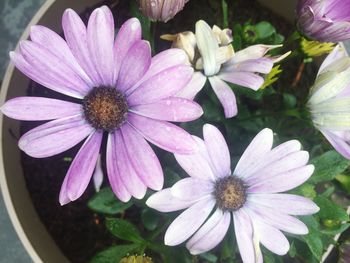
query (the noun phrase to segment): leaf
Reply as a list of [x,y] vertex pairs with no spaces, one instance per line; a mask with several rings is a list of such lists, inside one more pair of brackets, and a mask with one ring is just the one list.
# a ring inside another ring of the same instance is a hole
[[320,207],[320,210],[317,215],[322,219],[330,220],[334,220],[345,221],[349,220],[349,217],[347,213],[343,208],[336,204],[332,202],[328,199],[324,197],[320,196],[319,196],[314,199],[314,200],[316,204]]
[[302,51],[308,56],[311,57],[315,57],[324,55],[330,53],[333,49],[335,45],[335,43],[321,43],[317,41],[310,41],[304,38],[302,38],[300,43]]
[[[265,80],[261,88],[260,88],[261,90],[266,88],[266,87],[270,86],[278,80],[278,76],[282,71],[282,69],[280,69],[280,65],[276,65],[278,66],[273,67],[269,74],[267,76],[266,74]],[[284,96],[288,96],[289,95],[289,97],[293,95],[287,94],[284,94]],[[296,100],[294,96],[295,102]],[[285,101],[285,98],[284,99]],[[296,102],[295,103],[296,105]]]
[[91,198],[88,203],[88,207],[95,212],[107,214],[111,215],[115,215],[121,213],[122,213],[127,209],[133,205],[134,204],[130,201],[126,203],[121,202],[118,200],[113,192],[110,187],[107,187],[102,189]]
[[314,185],[307,183],[304,184],[289,192],[291,193],[299,195],[303,195],[305,197],[312,199],[316,197],[317,193],[316,193]]
[[348,175],[340,174],[336,176],[336,179],[347,192],[349,195],[350,193],[350,176]]
[[307,244],[310,250],[315,257],[319,260],[321,259],[323,252],[323,245],[322,240],[320,236],[315,230],[311,229],[309,229],[309,234],[305,235],[302,236],[302,237]]
[[121,239],[138,243],[144,243],[145,241],[140,235],[140,234],[137,228],[132,224],[125,220],[118,218],[106,218],[106,226],[109,231],[115,236]]
[[137,244],[133,244],[129,245],[122,245],[109,247],[109,248],[95,255],[90,262],[91,263],[114,263],[118,262],[129,253],[134,251],[138,249],[139,245]]
[[349,228],[350,227],[350,223],[343,223],[345,224],[341,224],[339,227],[333,228],[335,227],[321,230],[321,233],[328,235],[332,235],[333,236],[343,232]]
[[311,177],[308,182],[311,183],[317,183],[327,181],[329,181],[333,179],[338,175],[345,171],[348,167],[350,165],[350,161],[341,156],[340,154],[335,151],[328,151],[322,155],[313,159],[311,163],[315,165],[315,171],[313,175]]
[[141,216],[141,220],[143,224],[147,230],[152,231],[156,229],[158,225],[159,221],[159,214],[154,210],[146,208],[142,210]]
[[208,262],[212,263],[216,263],[218,259],[216,255],[208,252],[207,253],[203,253],[199,255],[200,257],[204,259]]
[[265,39],[271,36],[276,33],[276,30],[269,22],[263,21],[255,25],[255,28],[257,32],[259,40],[260,39]]

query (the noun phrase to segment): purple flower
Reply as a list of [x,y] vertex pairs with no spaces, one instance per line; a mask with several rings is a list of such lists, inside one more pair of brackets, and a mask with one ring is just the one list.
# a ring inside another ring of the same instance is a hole
[[313,123],[323,134],[336,150],[346,158],[350,160],[350,73],[350,59],[344,47],[339,44],[328,56],[320,67],[314,86],[310,89],[310,95],[308,103],[308,107],[310,111]]
[[323,42],[338,42],[350,39],[350,0],[299,0],[297,10],[297,22],[300,29],[305,35],[313,39]]
[[203,129],[204,141],[195,136],[199,151],[192,155],[174,154],[180,166],[191,176],[179,181],[171,187],[154,194],[146,201],[149,206],[162,212],[168,212],[186,209],[172,223],[167,230],[165,236],[165,244],[172,246],[178,245],[188,239],[186,246],[192,254],[198,254],[208,251],[216,246],[224,237],[229,227],[232,217],[238,246],[243,262],[262,262],[262,256],[259,243],[271,251],[279,255],[285,255],[289,249],[289,242],[281,231],[301,235],[308,233],[306,225],[291,215],[307,215],[315,213],[320,209],[311,200],[296,195],[279,193],[294,188],[302,184],[310,177],[314,170],[314,165],[307,165],[309,154],[305,151],[301,151],[301,144],[295,140],[288,141],[272,149],[273,139],[273,132],[269,129],[262,130],[253,140],[243,154],[233,172],[231,172],[230,153],[224,138],[218,129],[211,125],[206,124]]
[[8,101],[2,107],[2,112],[9,117],[21,120],[52,120],[22,135],[18,146],[30,156],[38,158],[48,157],[65,151],[87,138],[72,163],[64,180],[59,198],[62,205],[75,200],[83,194],[93,174],[100,151],[103,135],[108,134],[106,155],[107,173],[112,189],[120,200],[127,201],[132,197],[143,198],[148,187],[159,191],[163,185],[163,173],[160,163],[147,140],[167,151],[175,153],[192,153],[196,146],[191,136],[184,130],[168,122],[184,122],[194,120],[201,116],[202,110],[199,105],[190,100],[174,97],[189,81],[193,72],[192,68],[184,65],[186,57],[183,51],[178,49],[167,50],[152,58],[149,43],[141,39],[141,27],[139,21],[133,18],[124,23],[115,38],[112,12],[104,6],[93,11],[86,27],[77,14],[71,9],[65,10],[62,22],[66,41],[50,29],[40,26],[31,27],[31,41],[21,41],[19,52],[11,52],[10,56],[16,67],[33,80],[55,91],[75,98],[75,102],[39,97],[19,97]]
[[174,17],[177,13],[181,11],[185,5],[189,0],[139,0],[140,2],[140,9],[145,16],[152,20],[157,21],[162,21],[166,22]]
[[189,61],[197,72],[195,72],[191,81],[178,95],[180,97],[193,99],[196,95],[204,86],[208,78],[214,91],[224,108],[225,117],[230,118],[237,115],[237,108],[235,96],[231,88],[227,83],[231,83],[252,89],[256,91],[264,84],[264,78],[262,75],[270,73],[274,63],[278,62],[288,56],[290,52],[278,57],[269,57],[265,54],[270,50],[281,46],[279,45],[272,46],[264,45],[254,45],[235,53],[231,44],[232,38],[230,30],[222,30],[215,25],[212,29],[205,21],[201,20],[196,23],[196,33],[188,32],[181,33],[175,36],[167,35],[163,36],[163,38],[174,41],[173,46],[182,48],[186,51]]

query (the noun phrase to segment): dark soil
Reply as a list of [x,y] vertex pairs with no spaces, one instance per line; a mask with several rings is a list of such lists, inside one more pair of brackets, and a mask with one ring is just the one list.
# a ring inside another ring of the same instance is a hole
[[[22,163],[25,177],[30,194],[39,216],[58,245],[70,261],[75,263],[88,262],[93,255],[116,242],[104,227],[103,216],[93,213],[86,205],[88,200],[95,193],[92,184],[80,199],[64,206],[60,206],[58,199],[60,188],[71,161],[81,145],[78,145],[72,149],[57,156],[43,159],[34,159],[22,153]],[[191,0],[183,11],[173,20],[166,24],[161,23],[157,24],[156,36],[165,33],[174,33],[193,29],[195,22],[200,19],[204,19],[210,24],[216,24],[221,25],[221,8],[219,0]],[[291,26],[281,18],[272,14],[253,0],[234,0],[229,2],[230,10],[235,10],[231,15],[230,26],[235,22],[245,23],[248,19],[255,23],[264,20],[269,20],[277,29],[281,33],[287,36],[290,32]],[[113,9],[118,26],[130,16],[128,10],[129,0],[107,1],[103,2]],[[67,97],[46,89],[33,81],[28,89],[28,95],[59,98],[67,100]],[[40,124],[33,122],[22,122],[22,134]],[[169,47],[169,43],[157,40],[156,45],[158,51]],[[92,9],[84,11],[82,15],[86,21]],[[292,73],[298,70],[295,64]]]

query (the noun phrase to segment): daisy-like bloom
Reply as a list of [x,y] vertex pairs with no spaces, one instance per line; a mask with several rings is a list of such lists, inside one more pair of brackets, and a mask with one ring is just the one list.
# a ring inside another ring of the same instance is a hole
[[350,0],[299,0],[297,8],[297,20],[298,26],[302,33],[311,38],[323,42],[338,42],[350,39]]
[[[19,51],[10,53],[11,58],[18,69],[35,81],[55,91],[74,98],[73,102],[41,97],[18,97],[6,102],[1,109],[4,114],[17,120],[52,120],[24,134],[19,141],[19,147],[30,156],[40,158],[52,156],[65,151],[85,140],[70,167],[62,185],[59,200],[62,205],[79,198],[85,190],[90,180],[97,162],[104,134],[108,135],[106,155],[107,173],[112,189],[120,200],[127,201],[133,196],[142,199],[148,187],[159,191],[163,185],[163,172],[160,164],[148,141],[167,151],[186,154],[194,151],[196,145],[190,134],[167,121],[184,122],[196,119],[202,115],[202,108],[191,100],[174,97],[191,79],[193,69],[185,64],[186,56],[182,50],[174,49],[165,51],[152,58],[149,42],[141,40],[141,26],[138,20],[133,18],[124,23],[115,37],[113,16],[108,7],[104,6],[93,11],[86,27],[78,15],[71,9],[65,10],[62,21],[65,40],[48,28],[41,26],[32,26],[30,35],[31,41],[21,41]],[[97,170],[97,179],[102,174]]]
[[208,77],[211,86],[224,108],[225,118],[231,118],[237,114],[237,108],[235,95],[230,87],[226,82],[235,84],[255,90],[258,90],[264,83],[264,79],[263,75],[270,73],[274,63],[278,62],[290,54],[290,52],[278,57],[269,57],[265,55],[270,50],[282,46],[278,45],[271,46],[267,45],[254,45],[235,53],[231,44],[232,40],[232,34],[231,30],[227,29],[222,30],[216,26],[211,29],[205,21],[201,20],[196,23],[196,30],[195,34],[189,31],[174,35],[166,35],[162,36],[163,39],[173,41],[173,47],[181,48],[185,50],[188,56],[188,61],[196,71],[190,83],[177,95],[180,97],[193,99],[196,95],[204,86]]
[[173,18],[175,15],[183,9],[185,5],[189,0],[139,0],[140,2],[140,9],[143,14],[150,19],[156,21],[161,21],[166,22]]
[[211,125],[206,124],[203,129],[204,141],[194,136],[199,149],[197,153],[188,156],[175,154],[175,158],[190,177],[181,180],[171,187],[154,194],[147,201],[147,205],[161,212],[168,212],[186,209],[172,223],[167,230],[165,236],[165,244],[175,246],[189,239],[186,245],[190,252],[195,255],[208,251],[221,242],[225,235],[232,219],[238,246],[243,262],[248,263],[262,262],[262,256],[259,243],[271,251],[279,255],[285,255],[289,249],[289,242],[281,231],[299,235],[306,234],[308,230],[305,224],[291,215],[307,215],[315,213],[320,209],[311,200],[296,195],[280,193],[294,188],[302,184],[310,177],[314,170],[314,165],[307,165],[309,154],[305,151],[301,151],[301,144],[295,140],[288,141],[272,149],[273,139],[273,132],[269,129],[262,130],[252,141],[241,157],[233,172],[231,172],[230,153],[224,138],[218,129]]
[[328,56],[320,67],[315,83],[310,91],[310,97],[307,104],[311,114],[312,120],[316,128],[318,128],[328,140],[336,150],[346,158],[350,160],[350,59],[344,47],[339,44]]

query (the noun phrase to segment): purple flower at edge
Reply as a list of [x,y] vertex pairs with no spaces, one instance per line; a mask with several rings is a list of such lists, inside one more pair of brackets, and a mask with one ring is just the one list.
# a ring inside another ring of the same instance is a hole
[[338,42],[350,39],[350,0],[299,0],[297,8],[297,20],[298,26],[302,33],[311,38],[323,42]]
[[272,149],[273,139],[273,132],[269,129],[264,129],[254,138],[241,157],[233,172],[231,170],[230,153],[224,138],[218,129],[211,125],[206,124],[203,129],[204,140],[195,137],[199,150],[196,154],[190,155],[174,154],[180,166],[191,176],[179,181],[171,187],[154,194],[147,201],[147,205],[161,212],[170,212],[186,209],[171,224],[165,233],[165,245],[175,246],[188,240],[186,246],[192,254],[196,255],[210,250],[222,241],[228,230],[232,218],[239,251],[244,263],[250,263],[262,262],[260,243],[269,250],[279,255],[285,255],[289,249],[289,242],[281,231],[299,235],[308,234],[307,226],[292,215],[307,215],[316,213],[319,209],[315,203],[308,199],[297,195],[280,193],[292,189],[304,183],[312,174],[314,170],[314,165],[307,165],[309,158],[308,152],[301,150],[301,144],[295,140],[288,141]]
[[86,27],[78,15],[69,8],[64,13],[62,21],[65,40],[48,28],[41,26],[32,26],[30,35],[31,41],[22,41],[18,52],[11,52],[10,56],[16,67],[30,78],[48,88],[79,100],[77,103],[42,97],[20,97],[9,100],[0,108],[4,114],[15,119],[29,121],[52,120],[31,130],[22,136],[19,141],[19,147],[30,156],[38,158],[49,157],[63,152],[85,140],[70,167],[62,185],[59,200],[62,205],[79,198],[88,186],[95,168],[99,156],[103,135],[108,134],[106,154],[107,172],[110,184],[114,192],[120,200],[127,201],[132,197],[143,198],[148,187],[155,190],[162,190],[164,178],[160,162],[147,141],[167,151],[185,154],[191,153],[195,150],[196,144],[189,133],[170,122],[185,122],[199,118],[202,114],[201,106],[190,100],[173,97],[190,81],[194,69],[185,65],[186,55],[182,50],[173,49],[162,52],[152,58],[149,42],[141,40],[141,26],[139,21],[133,17],[124,23],[115,38],[114,21],[110,8],[104,6],[93,11]]
[[173,18],[175,15],[183,9],[185,5],[189,0],[139,0],[140,9],[143,14],[148,18],[154,21],[162,21],[166,22]]

